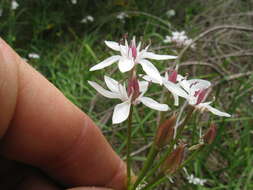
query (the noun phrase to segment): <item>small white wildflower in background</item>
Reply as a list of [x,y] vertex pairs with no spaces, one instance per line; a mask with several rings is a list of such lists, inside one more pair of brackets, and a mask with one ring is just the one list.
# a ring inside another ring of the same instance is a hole
[[180,47],[189,46],[187,45],[191,44],[191,48],[194,49],[195,49],[195,44],[193,43],[192,45],[193,40],[189,38],[188,37],[185,33],[185,31],[180,32],[176,31],[171,33],[173,34],[170,36],[165,36],[165,38],[163,42],[166,43],[175,43],[176,45],[176,46]]
[[125,19],[129,17],[127,13],[123,12],[121,12],[115,17],[118,19],[122,21],[123,22],[125,22]]
[[19,5],[16,0],[12,0],[11,4],[11,8],[12,10],[16,10],[19,6]]
[[39,59],[40,57],[40,55],[36,53],[29,53],[28,56],[30,59]]
[[95,19],[91,16],[89,15],[87,16],[80,21],[82,23],[86,23],[95,21],[93,20]]
[[193,174],[189,175],[187,178],[188,182],[195,185],[199,185],[204,186],[204,182],[205,183],[208,181],[205,179],[203,179],[195,177]]
[[77,4],[77,0],[71,0],[72,5],[73,4]]
[[143,183],[139,184],[136,188],[136,190],[141,190],[148,184],[145,180]]
[[0,18],[3,14],[3,10],[4,9],[0,8]]
[[167,11],[166,14],[168,17],[172,17],[176,15],[176,13],[174,9],[171,9]]

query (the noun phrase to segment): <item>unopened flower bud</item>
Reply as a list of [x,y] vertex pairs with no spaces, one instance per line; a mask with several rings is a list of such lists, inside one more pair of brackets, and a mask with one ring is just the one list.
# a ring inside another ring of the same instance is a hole
[[217,130],[216,126],[213,124],[211,124],[208,130],[204,136],[203,137],[204,143],[209,144],[211,144],[214,140],[216,136]]
[[177,170],[181,165],[184,159],[185,155],[185,150],[186,144],[180,144],[168,157],[165,161],[162,166],[162,171],[167,174],[171,174],[177,171]]
[[155,139],[155,143],[158,148],[161,148],[167,144],[173,139],[174,133],[174,128],[176,121],[176,116],[174,113],[170,118],[164,121],[159,127],[156,134]]

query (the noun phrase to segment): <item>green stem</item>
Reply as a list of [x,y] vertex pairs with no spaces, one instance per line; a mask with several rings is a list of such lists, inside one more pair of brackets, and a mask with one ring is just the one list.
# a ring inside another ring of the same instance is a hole
[[131,185],[131,154],[130,156],[131,152],[131,138],[132,120],[133,111],[133,107],[131,104],[130,111],[128,119],[127,137],[127,188],[130,189]]
[[133,187],[133,190],[139,185],[145,176],[148,170],[152,165],[152,163],[157,155],[159,151],[159,150],[155,145],[154,143],[153,143],[149,152],[146,160],[144,164],[143,168],[140,172],[136,181]]
[[166,180],[167,180],[167,176],[165,175],[163,175],[159,174],[158,176],[147,185],[141,190],[146,190],[155,189],[153,188],[160,184]]

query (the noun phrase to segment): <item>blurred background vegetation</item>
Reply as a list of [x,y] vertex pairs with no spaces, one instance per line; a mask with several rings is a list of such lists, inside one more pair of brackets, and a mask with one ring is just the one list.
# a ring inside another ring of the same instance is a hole
[[[162,0],[156,1],[138,0],[60,0],[22,0],[16,1],[0,0],[0,34],[17,52],[54,84],[75,104],[90,115],[99,125],[111,144],[122,158],[125,154],[126,136],[126,128],[124,124],[112,127],[110,118],[114,101],[105,102],[103,98],[95,94],[94,90],[87,84],[87,80],[101,80],[105,72],[116,75],[115,70],[110,68],[99,72],[88,72],[88,68],[114,53],[104,45],[104,40],[111,40],[118,41],[127,33],[130,37],[134,35],[148,44],[152,42],[152,48],[157,52],[176,55],[181,51],[169,44],[164,43],[165,36],[174,31],[186,31],[187,35],[193,39],[198,38],[200,34],[216,27],[219,28],[196,41],[196,50],[187,50],[182,57],[180,71],[182,73],[187,73],[192,77],[210,80],[214,84],[210,99],[216,97],[215,106],[233,115],[233,117],[228,119],[219,118],[207,113],[195,116],[187,127],[189,131],[185,134],[185,140],[193,144],[199,141],[198,127],[207,128],[211,120],[218,126],[218,136],[213,144],[195,160],[187,166],[188,173],[207,180],[204,186],[197,186],[189,183],[183,171],[173,178],[174,184],[169,181],[159,189],[187,190],[194,189],[202,190],[211,189],[219,190],[224,189],[248,190],[253,189],[253,74],[252,58],[253,54],[253,2],[249,0],[194,0],[190,1],[180,0]],[[134,147],[136,164],[135,171],[139,170],[146,151],[145,147],[152,139],[156,126],[156,113],[142,108],[139,112],[135,111]],[[157,89],[155,86],[151,91],[152,96],[158,96]],[[36,53],[40,57],[32,58],[31,53]],[[90,15],[94,20],[85,19]],[[170,63],[166,63],[166,67],[170,67]],[[160,70],[165,66],[159,65]]]

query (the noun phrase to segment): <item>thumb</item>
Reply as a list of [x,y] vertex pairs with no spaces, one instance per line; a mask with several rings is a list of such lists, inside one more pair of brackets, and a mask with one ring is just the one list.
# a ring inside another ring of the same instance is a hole
[[112,189],[107,188],[95,187],[78,187],[74,188],[66,189],[67,190],[114,190]]
[[0,153],[9,159],[18,161],[35,166],[43,170],[50,176],[62,183],[73,187],[78,186],[98,186],[111,187],[120,190],[125,189],[125,164],[116,154],[112,149],[99,129],[88,116],[64,97],[62,93],[39,73],[21,59],[4,41],[0,39],[0,136],[1,140]]

